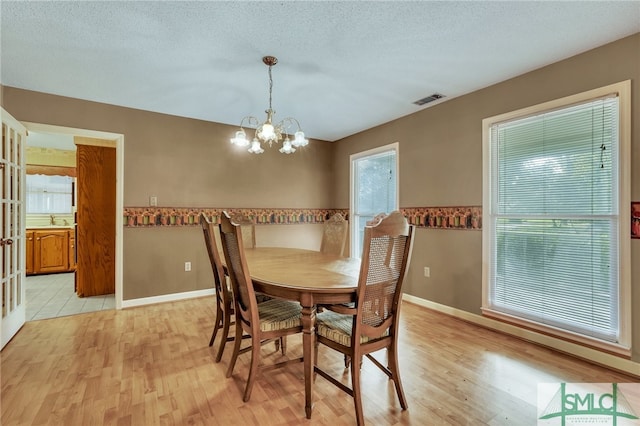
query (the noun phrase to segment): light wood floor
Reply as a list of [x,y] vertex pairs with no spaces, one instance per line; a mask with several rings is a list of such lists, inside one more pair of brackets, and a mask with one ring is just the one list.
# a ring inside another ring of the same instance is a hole
[[[302,363],[267,372],[258,378],[249,403],[242,403],[249,354],[241,355],[232,378],[224,378],[231,347],[227,347],[221,363],[214,364],[214,351],[208,345],[214,313],[213,296],[119,311],[103,311],[27,323],[1,353],[1,424],[5,426],[46,424],[57,425],[282,425],[347,425],[355,423],[352,399],[319,376],[314,386],[315,402],[312,420],[304,419],[304,393]],[[536,425],[537,384],[543,382],[638,382],[630,377],[404,302],[403,306],[400,357],[400,367],[410,409],[401,412],[391,382],[366,359],[363,365],[363,406],[368,425],[412,424]],[[321,346],[318,363],[349,380],[340,355]],[[301,337],[295,336],[288,339],[288,354],[293,357],[301,355]],[[271,362],[277,357],[271,344],[262,349],[263,362]]]

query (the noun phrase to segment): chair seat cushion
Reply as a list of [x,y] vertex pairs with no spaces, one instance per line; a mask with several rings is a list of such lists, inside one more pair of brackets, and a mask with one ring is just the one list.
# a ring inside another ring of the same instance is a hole
[[262,303],[268,300],[272,300],[272,297],[270,297],[264,294],[256,292],[256,297],[257,303]]
[[263,332],[286,329],[301,326],[301,307],[299,303],[277,299],[270,299],[258,304],[258,308],[260,321],[260,328]]
[[[354,316],[350,315],[340,314],[329,310],[325,310],[317,315],[316,320],[316,332],[317,334],[342,345],[350,347],[351,343],[353,320]],[[360,344],[366,343],[371,340],[368,336],[360,336]],[[387,329],[381,337],[388,336],[388,329]]]

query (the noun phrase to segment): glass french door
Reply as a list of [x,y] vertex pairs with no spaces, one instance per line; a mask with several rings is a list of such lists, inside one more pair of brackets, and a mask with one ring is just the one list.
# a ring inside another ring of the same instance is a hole
[[1,328],[1,348],[3,348],[25,323],[26,314],[25,307],[25,227],[24,192],[25,170],[24,149],[26,142],[26,130],[23,125],[1,108],[2,132],[0,170],[0,255],[1,271],[0,281],[2,296],[2,308],[0,320]]
[[364,229],[366,222],[372,219],[379,213],[389,213],[398,209],[399,202],[398,155],[398,142],[371,150],[351,155],[351,170],[350,247],[350,256],[360,258],[362,251],[362,244],[364,236]]

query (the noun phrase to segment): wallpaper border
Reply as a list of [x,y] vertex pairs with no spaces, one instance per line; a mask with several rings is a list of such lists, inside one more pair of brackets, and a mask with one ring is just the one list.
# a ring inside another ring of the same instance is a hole
[[[290,225],[301,224],[321,224],[335,213],[340,213],[348,219],[349,209],[306,209],[284,208],[201,208],[179,207],[125,207],[123,213],[124,227],[136,228],[172,227],[187,226],[197,226],[199,213],[204,212],[214,223],[218,223],[222,212],[226,210],[232,215],[240,213],[248,217],[257,225],[282,224]],[[401,208],[400,210],[410,223],[418,227],[435,229],[474,230],[482,230],[482,206],[458,206],[456,207],[417,207]]]

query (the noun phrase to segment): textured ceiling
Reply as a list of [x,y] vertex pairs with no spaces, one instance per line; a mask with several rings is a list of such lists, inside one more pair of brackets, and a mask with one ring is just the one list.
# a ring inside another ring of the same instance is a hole
[[[308,137],[333,141],[532,70],[640,31],[640,1],[444,2],[419,1],[407,2],[218,2],[28,2],[0,1],[1,25],[0,81],[3,85],[175,115],[237,125],[243,116],[251,114],[263,119],[268,102],[267,68],[261,61],[262,55],[276,55],[280,61],[273,69],[273,105],[278,120],[291,115],[299,120]],[[437,92],[447,97],[421,108],[411,103]]]

